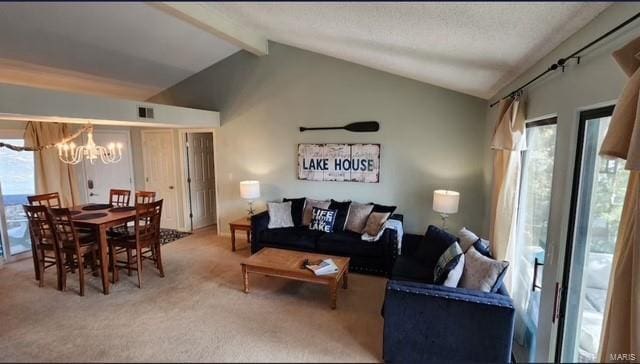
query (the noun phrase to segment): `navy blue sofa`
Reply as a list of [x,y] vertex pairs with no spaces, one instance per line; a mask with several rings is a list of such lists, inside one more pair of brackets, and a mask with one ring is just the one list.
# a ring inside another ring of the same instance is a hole
[[[360,234],[348,231],[328,233],[309,229],[305,226],[272,229],[268,229],[269,215],[267,211],[254,215],[251,219],[251,249],[252,255],[264,247],[269,247],[341,256],[350,257],[349,271],[384,276],[389,276],[398,253],[398,242],[397,231],[387,228],[377,242],[371,242],[363,241]],[[402,221],[404,217],[400,214],[394,214],[390,218]]]
[[422,236],[405,234],[402,245],[402,253],[397,260],[387,285],[383,311],[384,318],[383,356],[386,363],[441,363],[445,362],[468,363],[510,363],[515,311],[512,301],[505,289],[501,287],[497,293],[488,293],[460,288],[453,288],[430,284],[433,280],[433,266],[423,260],[418,261],[414,254],[420,244],[428,244]]

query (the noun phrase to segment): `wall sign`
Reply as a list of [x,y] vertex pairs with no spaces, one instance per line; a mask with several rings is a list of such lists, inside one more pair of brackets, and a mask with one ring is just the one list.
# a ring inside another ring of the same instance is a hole
[[302,180],[321,181],[343,181],[373,183],[379,183],[380,153],[380,144],[298,144],[298,179]]

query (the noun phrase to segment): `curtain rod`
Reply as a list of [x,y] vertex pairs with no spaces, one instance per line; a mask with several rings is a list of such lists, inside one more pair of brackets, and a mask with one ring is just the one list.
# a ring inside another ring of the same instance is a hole
[[616,32],[640,17],[640,12],[633,16],[609,31],[566,57],[561,58],[555,63],[549,66],[546,70],[515,90],[511,92],[506,96],[489,105],[489,107],[493,107],[501,101],[509,98],[515,95],[534,82],[547,74],[560,68],[564,69],[566,62],[571,59],[577,59],[577,63],[579,64],[580,60],[579,54],[593,46],[597,43]]

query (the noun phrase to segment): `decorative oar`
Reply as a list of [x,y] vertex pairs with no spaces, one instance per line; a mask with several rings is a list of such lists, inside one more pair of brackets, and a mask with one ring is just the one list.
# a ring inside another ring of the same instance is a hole
[[304,127],[299,127],[300,132],[311,130],[338,130],[342,129],[347,130],[353,132],[374,132],[378,131],[380,127],[378,121],[363,121],[359,122],[354,122],[342,127],[310,127],[312,128]]

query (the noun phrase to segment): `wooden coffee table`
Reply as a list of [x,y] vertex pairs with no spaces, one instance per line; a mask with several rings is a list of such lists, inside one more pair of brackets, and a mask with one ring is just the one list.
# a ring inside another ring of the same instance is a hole
[[[263,248],[255,254],[246,259],[241,263],[245,293],[249,293],[249,288],[248,273],[254,273],[312,283],[326,285],[329,287],[330,300],[330,305],[332,309],[336,308],[338,282],[342,281],[343,288],[346,289],[348,284],[348,272],[349,258],[319,254],[309,253],[271,248]],[[339,268],[338,272],[334,274],[323,276],[317,276],[312,272],[302,266],[305,259],[312,261],[331,258]]]

